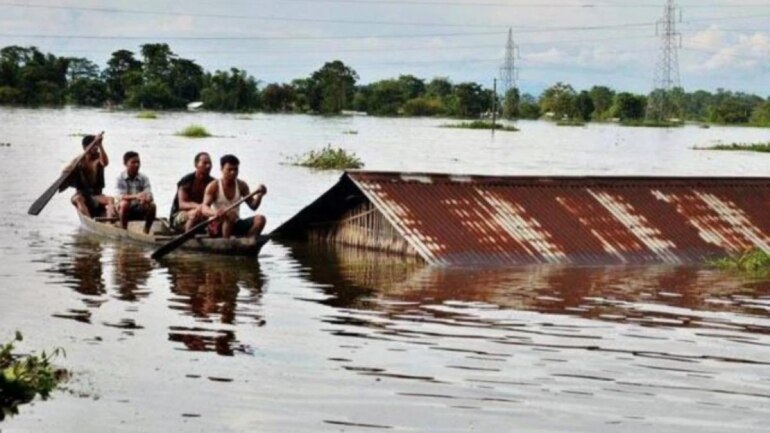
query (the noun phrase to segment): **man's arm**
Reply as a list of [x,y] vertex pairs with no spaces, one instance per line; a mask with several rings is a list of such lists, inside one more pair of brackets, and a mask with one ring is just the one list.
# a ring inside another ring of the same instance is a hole
[[142,192],[138,195],[143,198],[146,202],[151,202],[153,201],[153,197],[151,185],[149,178],[145,175],[143,175],[143,188]]
[[99,152],[100,157],[99,161],[101,165],[105,167],[109,165],[109,160],[108,156],[105,151],[102,142],[103,138],[99,138],[98,144],[97,144]]
[[218,185],[216,179],[208,184],[205,190],[204,197],[202,205],[202,212],[205,216],[210,217],[215,216],[216,212],[211,208],[211,206],[217,198]]
[[[245,202],[252,210],[256,211],[259,207],[261,203],[262,196],[266,193],[266,188],[261,184],[256,188],[260,192],[250,199]],[[249,196],[250,192],[248,185],[245,181],[239,181],[240,192],[242,197]]]
[[180,211],[185,211],[192,210],[201,205],[190,200],[190,185],[182,185],[184,186],[179,186],[177,194],[178,206]]

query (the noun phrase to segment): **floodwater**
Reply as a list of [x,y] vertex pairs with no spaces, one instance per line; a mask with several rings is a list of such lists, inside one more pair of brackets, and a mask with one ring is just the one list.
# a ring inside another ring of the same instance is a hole
[[[270,230],[308,204],[337,180],[339,172],[319,172],[283,164],[288,157],[332,143],[356,152],[370,169],[490,174],[552,174],[767,175],[770,154],[694,151],[691,146],[727,142],[768,141],[768,130],[749,128],[634,129],[602,124],[573,129],[540,122],[519,122],[520,133],[437,128],[447,120],[209,114],[205,113],[162,114],[159,120],[139,120],[133,114],[92,110],[40,110],[0,109],[0,142],[1,196],[5,211],[0,221],[0,339],[9,340],[17,328],[24,333],[23,351],[63,346],[68,356],[57,363],[73,371],[73,378],[48,401],[21,406],[21,413],[0,425],[2,432],[126,432],[357,431],[494,432],[765,432],[770,418],[770,282],[747,279],[708,269],[673,267],[538,267],[515,269],[436,269],[399,258],[343,249],[268,243],[258,260],[175,253],[159,265],[143,247],[102,240],[81,231],[66,193],[56,196],[39,217],[28,217],[25,211],[79,149],[78,133],[105,130],[109,157],[108,185],[117,174],[123,151],[139,150],[160,208],[167,212],[177,179],[190,170],[195,152],[234,153],[242,159],[241,176],[252,184],[263,181],[269,189],[262,206]],[[172,135],[192,122],[205,125],[216,137],[194,141]]]

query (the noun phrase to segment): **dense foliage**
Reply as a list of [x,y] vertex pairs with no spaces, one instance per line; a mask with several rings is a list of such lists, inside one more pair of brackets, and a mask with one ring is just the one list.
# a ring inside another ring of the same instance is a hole
[[289,158],[289,162],[293,165],[302,166],[322,170],[329,170],[333,169],[337,170],[354,169],[362,168],[365,165],[355,153],[348,152],[341,148],[332,148],[330,144],[319,151],[310,151],[302,155],[296,156]]
[[438,77],[428,80],[409,75],[359,85],[357,72],[339,60],[328,62],[308,76],[285,83],[271,83],[260,89],[260,81],[241,69],[208,72],[193,61],[177,56],[166,43],[142,44],[138,55],[128,50],[119,50],[112,53],[103,70],[88,59],[57,56],[43,53],[34,47],[9,46],[0,50],[0,103],[30,106],[71,104],[90,106],[120,106],[143,109],[181,109],[191,102],[202,101],[208,110],[247,112],[254,111],[338,114],[345,110],[353,110],[379,116],[441,116],[463,118],[479,118],[496,110],[507,119],[546,117],[567,123],[616,120],[625,124],[656,125],[685,121],[770,126],[770,98],[720,89],[713,93],[701,90],[689,93],[678,87],[670,91],[656,90],[646,96],[614,90],[604,85],[580,91],[565,83],[559,82],[546,89],[537,97],[512,88],[496,102],[492,91],[474,82],[452,83],[448,78]]
[[47,355],[44,351],[39,355],[18,356],[13,354],[15,342],[22,340],[22,335],[17,332],[13,341],[0,346],[0,422],[5,416],[16,414],[18,410],[18,405],[32,401],[37,394],[42,398],[46,399],[67,374],[65,370],[57,369],[50,364],[52,360],[64,352],[60,349],[56,349]]

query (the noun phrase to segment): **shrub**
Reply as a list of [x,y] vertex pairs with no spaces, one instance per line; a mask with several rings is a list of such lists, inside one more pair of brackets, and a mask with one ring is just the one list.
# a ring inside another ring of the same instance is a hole
[[290,164],[324,170],[333,169],[358,169],[364,166],[363,162],[353,153],[349,153],[343,149],[339,148],[333,149],[330,144],[319,151],[310,151],[302,155],[290,158]]
[[176,134],[178,135],[190,138],[201,138],[210,137],[211,135],[203,126],[194,124],[189,126]]
[[137,115],[136,117],[140,119],[156,119],[158,118],[157,113],[153,111],[149,111],[145,110],[146,111],[140,111]]

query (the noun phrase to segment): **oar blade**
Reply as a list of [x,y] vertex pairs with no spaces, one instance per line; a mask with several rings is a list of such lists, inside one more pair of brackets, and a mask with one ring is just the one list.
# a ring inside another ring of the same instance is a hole
[[51,199],[59,190],[63,182],[69,177],[69,173],[64,173],[32,204],[28,210],[28,214],[33,215],[38,215]]

